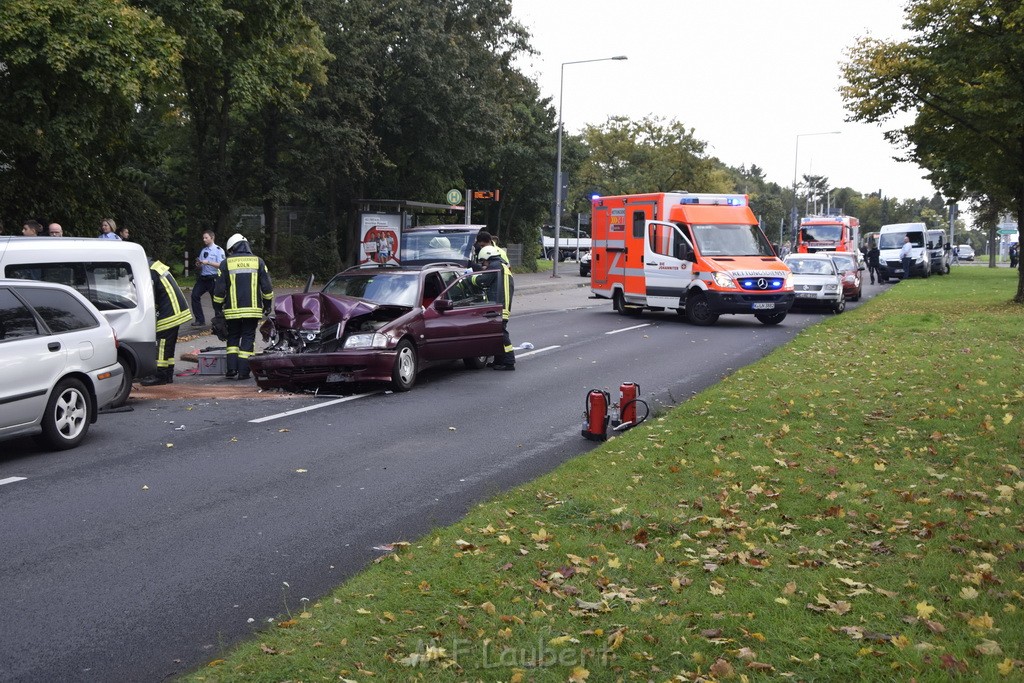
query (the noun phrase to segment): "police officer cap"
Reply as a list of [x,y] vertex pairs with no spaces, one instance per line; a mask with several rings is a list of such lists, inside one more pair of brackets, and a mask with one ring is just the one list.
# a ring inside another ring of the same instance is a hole
[[501,253],[498,248],[491,245],[489,245],[480,249],[478,256],[478,260],[485,261],[495,257],[500,257]]
[[247,241],[243,235],[239,233],[235,233],[227,240],[226,247],[227,251],[231,251],[234,247],[243,242]]

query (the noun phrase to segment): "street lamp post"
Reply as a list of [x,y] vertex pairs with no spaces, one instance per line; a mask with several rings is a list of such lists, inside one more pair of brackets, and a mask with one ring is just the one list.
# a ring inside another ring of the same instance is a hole
[[564,80],[564,69],[566,65],[615,60],[619,61],[629,59],[624,54],[612,57],[564,62],[561,65],[559,94],[557,143],[556,170],[554,185],[554,197],[555,201],[554,210],[554,249],[553,256],[552,277],[558,277],[557,269],[559,258],[560,220],[562,208],[562,190],[561,175],[562,153],[562,103]]
[[825,132],[796,134],[796,147],[794,163],[793,195],[791,215],[791,238],[796,240],[797,222],[797,172],[798,166],[799,144],[800,138],[805,136],[832,135],[841,134],[841,131],[829,131]]

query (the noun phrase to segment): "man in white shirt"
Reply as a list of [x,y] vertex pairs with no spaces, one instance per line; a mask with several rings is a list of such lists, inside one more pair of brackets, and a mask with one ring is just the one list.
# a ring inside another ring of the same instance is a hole
[[902,263],[903,273],[903,278],[907,279],[911,276],[912,262],[912,245],[909,235],[905,235],[903,244],[900,251],[900,258]]

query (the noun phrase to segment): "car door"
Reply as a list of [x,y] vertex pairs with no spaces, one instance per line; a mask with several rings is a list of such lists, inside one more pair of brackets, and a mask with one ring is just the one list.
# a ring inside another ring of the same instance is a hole
[[0,287],[0,375],[5,379],[0,385],[0,432],[36,422],[44,412],[49,393],[57,377],[61,375],[66,364],[67,349],[58,337],[48,333],[27,304],[17,295],[13,287]]
[[471,282],[471,275],[455,276],[454,272],[445,280],[451,283],[432,304],[424,309],[424,336],[421,353],[426,360],[446,360],[495,355],[503,350],[502,331],[502,307],[500,303],[487,301],[484,290]]

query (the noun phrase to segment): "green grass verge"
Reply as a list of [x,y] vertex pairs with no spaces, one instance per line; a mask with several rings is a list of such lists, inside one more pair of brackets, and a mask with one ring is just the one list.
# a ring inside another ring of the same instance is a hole
[[410,541],[315,604],[297,605],[275,625],[190,676],[193,681],[447,680],[462,681],[764,680],[785,677],[803,681],[1020,680],[1024,677],[1024,576],[1022,438],[1024,310],[1008,302],[1017,284],[1010,270],[956,269],[952,276],[905,282],[857,309],[801,332],[791,343],[683,404],[532,482],[478,506],[462,522]]

